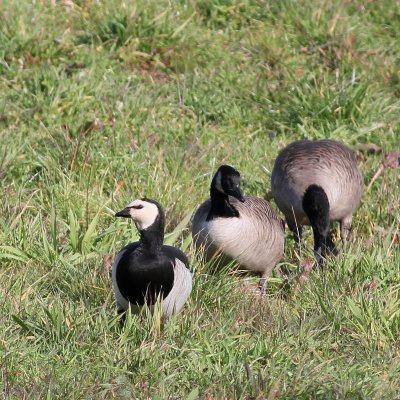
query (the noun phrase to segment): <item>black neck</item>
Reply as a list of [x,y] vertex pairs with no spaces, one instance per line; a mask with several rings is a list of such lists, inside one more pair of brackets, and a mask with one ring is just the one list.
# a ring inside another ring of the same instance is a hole
[[335,245],[330,236],[330,219],[329,217],[330,207],[328,198],[323,188],[317,185],[310,185],[306,190],[303,197],[302,206],[310,222],[313,231],[314,239],[314,250],[318,263],[322,264],[325,256],[328,250],[333,254],[337,253]]
[[161,249],[163,244],[164,234],[164,224],[161,218],[158,216],[153,224],[147,228],[139,231],[140,235],[140,240],[142,244],[142,247],[149,251],[154,252]]
[[210,220],[216,217],[222,217],[226,218],[239,217],[239,213],[229,201],[229,196],[218,191],[212,183],[210,190],[211,204],[211,208],[207,217],[207,220]]

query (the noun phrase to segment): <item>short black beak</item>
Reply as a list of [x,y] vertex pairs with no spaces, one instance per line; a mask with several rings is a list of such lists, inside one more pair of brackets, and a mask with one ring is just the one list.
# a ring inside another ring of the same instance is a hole
[[115,212],[115,217],[131,218],[129,217],[131,217],[130,213],[130,209],[128,208],[126,208],[122,210],[116,213]]
[[239,188],[235,189],[234,188],[230,194],[232,196],[239,200],[239,201],[243,203],[244,201],[245,203],[245,199],[241,192]]

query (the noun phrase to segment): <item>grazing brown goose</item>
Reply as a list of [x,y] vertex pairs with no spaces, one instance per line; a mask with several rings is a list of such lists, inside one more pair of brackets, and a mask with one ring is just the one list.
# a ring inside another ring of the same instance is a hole
[[112,270],[113,287],[119,313],[124,313],[130,307],[136,312],[145,305],[152,307],[160,297],[162,313],[166,316],[177,313],[182,309],[192,290],[192,276],[188,268],[188,260],[185,254],[177,248],[163,244],[164,236],[164,213],[159,203],[153,200],[142,198],[134,201],[115,214],[116,217],[131,218],[136,224],[140,234],[140,240],[129,244],[120,250],[115,259]]
[[206,258],[209,259],[221,252],[227,259],[235,259],[244,268],[261,274],[260,286],[264,293],[266,289],[266,280],[274,267],[282,257],[284,248],[284,223],[268,202],[260,198],[248,196],[243,196],[240,187],[240,175],[238,171],[227,165],[222,165],[217,171],[213,178],[210,189],[210,199],[201,204],[194,216],[192,227],[192,234],[195,246],[204,249]]
[[343,144],[333,140],[321,140],[317,141],[301,140],[290,144],[281,151],[277,158],[272,172],[271,183],[272,194],[279,208],[285,216],[286,221],[298,244],[301,237],[303,225],[311,225],[314,236],[314,249],[317,260],[321,263],[328,249],[335,255],[337,250],[330,236],[330,221],[340,221],[341,237],[345,242],[351,227],[352,216],[359,204],[364,189],[363,178],[357,166],[353,151]]

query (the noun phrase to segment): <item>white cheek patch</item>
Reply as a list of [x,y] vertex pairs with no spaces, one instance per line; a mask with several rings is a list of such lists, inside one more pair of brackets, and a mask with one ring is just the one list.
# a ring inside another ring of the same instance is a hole
[[[144,230],[153,224],[159,214],[158,209],[156,205],[152,203],[141,201],[140,204],[144,207],[140,209],[130,208],[130,214],[132,218],[136,223],[140,230]],[[135,202],[134,202],[133,205],[140,205]]]
[[215,183],[215,187],[220,193],[225,194],[225,192],[222,187],[221,180],[221,172],[219,171],[216,176]]

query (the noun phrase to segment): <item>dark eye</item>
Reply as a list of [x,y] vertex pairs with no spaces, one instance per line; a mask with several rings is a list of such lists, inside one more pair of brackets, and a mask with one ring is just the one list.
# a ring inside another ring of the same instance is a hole
[[234,179],[230,180],[230,184],[231,186],[236,188],[239,187],[239,182],[236,180],[232,180]]
[[138,205],[136,206],[132,206],[129,208],[138,209],[142,209],[143,207],[143,205]]

